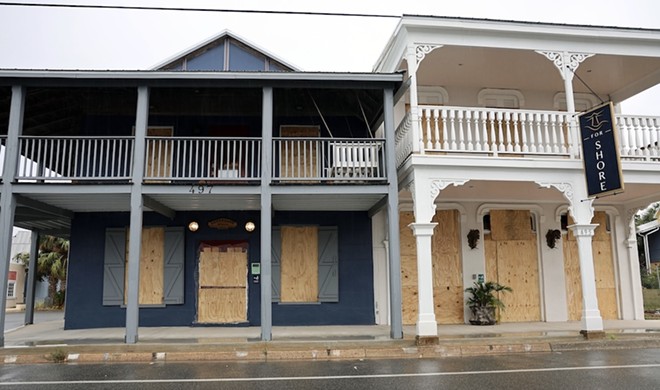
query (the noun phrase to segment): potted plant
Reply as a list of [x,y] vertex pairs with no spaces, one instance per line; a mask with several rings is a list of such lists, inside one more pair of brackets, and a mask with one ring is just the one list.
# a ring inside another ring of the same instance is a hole
[[471,310],[472,316],[470,323],[474,325],[493,325],[497,322],[496,313],[496,308],[504,309],[505,305],[498,297],[496,293],[503,292],[509,292],[513,291],[510,287],[502,285],[496,282],[475,282],[473,286],[464,290],[471,294],[466,303]]

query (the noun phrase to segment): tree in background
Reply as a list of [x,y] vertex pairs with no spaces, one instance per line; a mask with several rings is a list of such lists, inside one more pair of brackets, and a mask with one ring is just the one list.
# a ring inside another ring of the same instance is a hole
[[[37,279],[41,281],[48,280],[48,302],[50,306],[59,307],[63,306],[66,290],[67,268],[69,245],[69,241],[65,239],[53,236],[48,235],[41,237],[38,250],[37,265]],[[15,258],[27,266],[29,263],[29,253],[23,252],[16,255]]]

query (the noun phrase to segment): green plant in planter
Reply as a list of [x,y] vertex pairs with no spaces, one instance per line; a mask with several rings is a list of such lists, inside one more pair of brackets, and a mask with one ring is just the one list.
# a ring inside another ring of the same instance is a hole
[[471,294],[466,303],[471,310],[472,316],[470,323],[474,325],[492,325],[497,322],[496,313],[497,308],[504,310],[505,306],[503,302],[497,296],[497,292],[509,292],[513,291],[510,287],[502,285],[496,282],[475,282],[473,286],[464,290]]

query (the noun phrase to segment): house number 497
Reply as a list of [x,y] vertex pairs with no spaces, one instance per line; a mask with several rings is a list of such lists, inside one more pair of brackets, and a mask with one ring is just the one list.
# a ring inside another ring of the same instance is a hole
[[193,194],[211,193],[213,186],[211,185],[192,185],[190,188],[189,192]]

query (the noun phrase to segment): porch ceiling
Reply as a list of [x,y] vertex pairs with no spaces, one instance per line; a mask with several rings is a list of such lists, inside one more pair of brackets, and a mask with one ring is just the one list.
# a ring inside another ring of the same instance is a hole
[[[453,86],[457,87],[518,89],[522,91],[557,92],[564,92],[563,80],[554,64],[542,55],[533,51],[476,47],[443,46],[429,53],[420,64],[418,72],[418,85],[441,86],[449,89]],[[654,80],[660,71],[660,58],[605,55],[599,54],[585,60],[578,68],[576,74],[590,86],[603,99],[613,96],[617,101],[623,100],[655,84]],[[575,92],[590,93],[587,88],[576,77],[573,82]],[[642,86],[636,84],[644,80],[648,85]],[[547,109],[547,107],[526,107],[533,108]],[[450,100],[449,105],[456,105]]]

